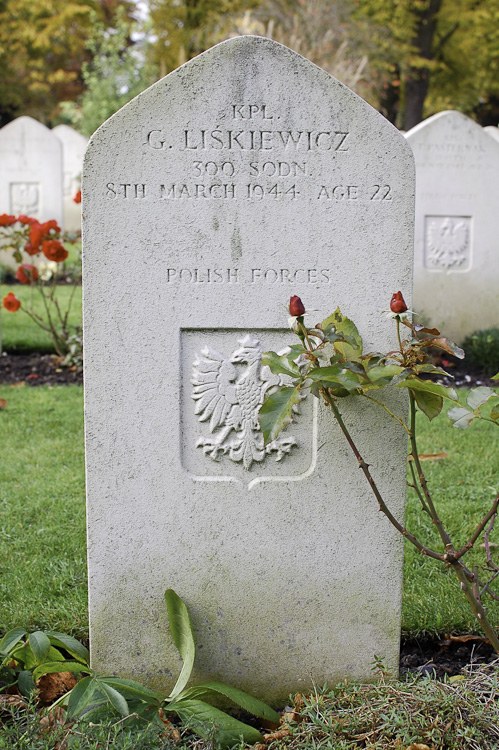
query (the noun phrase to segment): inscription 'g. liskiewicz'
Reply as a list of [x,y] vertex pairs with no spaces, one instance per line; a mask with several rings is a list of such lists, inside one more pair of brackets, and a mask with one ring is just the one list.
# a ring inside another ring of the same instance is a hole
[[279,128],[279,115],[273,114],[267,104],[244,103],[246,104],[233,104],[223,119],[228,118],[231,126],[216,124],[212,127],[202,128],[187,128],[174,134],[170,134],[160,127],[148,131],[146,138],[146,145],[153,150],[177,149],[183,151],[270,151],[276,149],[287,151],[316,152],[330,151],[347,153],[349,149],[349,131],[329,127],[323,128],[284,129]]

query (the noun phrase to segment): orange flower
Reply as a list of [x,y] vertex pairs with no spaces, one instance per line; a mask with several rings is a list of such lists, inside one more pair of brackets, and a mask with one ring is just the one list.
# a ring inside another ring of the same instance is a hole
[[62,262],[68,257],[68,253],[59,240],[44,240],[42,244],[42,253],[46,256],[48,260],[56,262]]
[[392,312],[396,314],[400,314],[406,312],[408,308],[404,300],[402,293],[399,291],[394,293],[391,300],[390,304],[390,308]]
[[77,203],[77,204],[81,203],[82,198],[81,197],[81,190],[78,190],[73,198],[73,202]]
[[5,309],[11,312],[16,312],[21,306],[21,301],[17,298],[13,292],[9,292],[3,299],[3,305]]
[[16,273],[16,277],[18,281],[22,284],[30,284],[38,279],[38,271],[36,267],[32,265],[28,264],[24,264],[19,266]]
[[2,214],[1,216],[0,214],[0,226],[9,226],[15,223],[16,223],[17,220],[15,216],[6,214]]

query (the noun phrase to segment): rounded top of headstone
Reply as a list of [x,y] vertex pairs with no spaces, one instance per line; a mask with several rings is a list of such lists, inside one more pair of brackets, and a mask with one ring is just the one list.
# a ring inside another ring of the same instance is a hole
[[405,137],[409,139],[425,131],[436,127],[447,128],[450,130],[465,129],[474,129],[478,132],[484,130],[476,122],[459,111],[451,110],[445,110],[429,117],[405,133]]
[[[288,108],[313,116],[317,105],[317,97],[335,98],[338,102],[331,110],[331,120],[340,116],[366,118],[365,129],[372,128],[375,121],[375,132],[388,131],[396,141],[400,133],[387,119],[344,84],[298,53],[267,37],[244,35],[223,41],[190,60],[145,90],[108,119],[89,140],[91,144],[97,134],[123,127],[123,117],[133,118],[132,112],[140,113],[152,106],[157,112],[162,106],[164,118],[168,118],[171,111],[181,106],[188,109],[195,100],[198,109],[202,99],[207,105],[225,95],[237,101],[247,101],[247,95],[272,95],[273,100],[288,99]],[[404,138],[400,136],[400,147],[404,149]]]
[[65,124],[60,124],[52,129],[52,133],[56,135],[64,143],[81,143],[86,144],[88,140],[87,138],[73,128]]
[[12,130],[27,130],[43,132],[45,134],[49,133],[52,135],[51,130],[42,123],[32,117],[26,116],[21,116],[6,124],[1,130],[5,134]]

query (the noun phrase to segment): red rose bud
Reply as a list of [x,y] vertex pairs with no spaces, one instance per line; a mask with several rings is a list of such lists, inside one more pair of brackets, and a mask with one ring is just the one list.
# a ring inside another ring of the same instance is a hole
[[78,190],[74,197],[73,198],[73,202],[75,202],[77,204],[81,203],[82,198],[81,197],[81,190]]
[[402,293],[399,291],[394,293],[391,300],[390,304],[390,308],[392,312],[398,314],[406,312],[408,308],[404,300]]
[[46,258],[51,261],[58,262],[63,262],[68,257],[68,253],[59,240],[45,240],[42,244],[42,251]]
[[36,267],[32,265],[28,264],[23,264],[17,269],[16,274],[16,279],[22,284],[30,284],[38,279],[38,271]]
[[305,313],[305,308],[299,296],[291,296],[289,306],[289,311],[290,315],[294,317],[303,316]]
[[17,220],[21,223],[28,225],[32,225],[38,223],[37,219],[24,215],[19,215]]
[[3,305],[5,309],[11,312],[16,312],[21,306],[21,300],[17,299],[14,293],[10,292],[3,298]]

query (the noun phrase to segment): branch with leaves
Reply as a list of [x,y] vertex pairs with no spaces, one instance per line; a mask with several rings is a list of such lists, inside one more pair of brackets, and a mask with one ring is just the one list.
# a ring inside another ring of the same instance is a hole
[[[430,354],[435,348],[462,359],[465,353],[436,329],[411,323],[401,291],[393,294],[388,315],[396,323],[398,348],[386,353],[374,352],[364,353],[362,339],[355,324],[338,310],[321,322],[310,328],[304,323],[305,307],[297,296],[290,298],[290,323],[300,342],[289,347],[287,353],[266,352],[261,359],[274,373],[289,376],[291,384],[281,386],[268,394],[260,410],[260,424],[266,443],[271,442],[292,421],[294,406],[310,392],[331,410],[377,501],[379,508],[398,531],[423,554],[452,568],[469,603],[472,611],[493,647],[499,654],[499,639],[487,616],[482,600],[484,594],[499,598],[489,587],[499,574],[499,567],[492,559],[489,539],[499,507],[499,494],[462,548],[455,546],[440,517],[419,458],[416,425],[417,409],[432,421],[442,410],[444,402],[457,403],[458,399],[455,389],[433,381],[429,375],[447,375],[443,369],[432,364]],[[361,454],[343,417],[340,406],[342,400],[350,397],[365,398],[379,406],[406,431],[410,443],[409,463],[413,488],[419,498],[423,512],[429,515],[439,534],[442,549],[431,549],[394,516],[381,494],[367,462]],[[467,397],[467,406],[454,406],[447,412],[453,426],[464,430],[477,419],[499,425],[499,396],[491,388],[479,387],[470,391]],[[406,390],[409,396],[409,415],[397,415],[375,396],[376,391],[390,387]],[[487,558],[480,575],[477,566],[467,567],[461,560],[473,547],[483,533]],[[405,328],[407,332],[405,339],[402,332]]]

